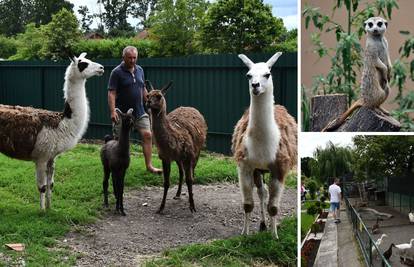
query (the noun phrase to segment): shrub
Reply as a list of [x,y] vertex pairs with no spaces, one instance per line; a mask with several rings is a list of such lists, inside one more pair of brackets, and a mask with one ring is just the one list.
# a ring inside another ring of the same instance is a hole
[[121,58],[123,48],[129,45],[134,46],[138,49],[139,57],[142,58],[146,57],[157,56],[155,49],[155,42],[151,40],[140,40],[133,38],[113,38],[115,39],[92,40],[82,40],[77,43],[74,47],[74,53],[79,54],[87,51],[89,58],[100,59],[107,58]]
[[0,58],[6,59],[15,54],[17,50],[16,47],[17,44],[15,39],[11,38],[8,38],[4,36],[0,35]]
[[318,186],[317,187],[317,183],[313,180],[309,180],[306,185],[306,186],[308,189],[312,200],[313,199],[315,198],[315,194]]
[[314,205],[310,206],[307,210],[307,214],[312,215],[318,214],[322,212],[322,209],[316,205],[316,202]]

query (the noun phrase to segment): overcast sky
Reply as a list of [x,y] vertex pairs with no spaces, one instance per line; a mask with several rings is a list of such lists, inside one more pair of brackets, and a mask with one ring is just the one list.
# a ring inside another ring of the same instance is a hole
[[301,135],[299,147],[300,158],[307,157],[313,157],[313,153],[318,146],[325,148],[327,143],[331,141],[336,145],[342,146],[344,147],[349,146],[353,144],[352,139],[356,134],[354,133],[326,133],[328,132],[320,133],[306,132],[302,132]]
[[[269,4],[273,7],[272,12],[274,16],[282,18],[284,22],[286,28],[290,30],[298,27],[297,20],[298,19],[297,14],[297,0],[264,0],[264,3]],[[91,12],[92,13],[98,13],[97,0],[68,0],[75,5],[74,8],[75,13],[78,15],[78,11],[79,5],[86,5]]]

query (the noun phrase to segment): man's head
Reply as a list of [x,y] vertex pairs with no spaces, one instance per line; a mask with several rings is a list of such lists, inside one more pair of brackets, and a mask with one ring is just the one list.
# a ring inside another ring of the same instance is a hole
[[138,56],[138,52],[136,47],[132,46],[128,46],[124,48],[123,51],[122,57],[125,64],[128,69],[132,68],[135,66]]
[[335,178],[334,181],[334,182],[337,186],[340,182],[340,179],[339,178]]

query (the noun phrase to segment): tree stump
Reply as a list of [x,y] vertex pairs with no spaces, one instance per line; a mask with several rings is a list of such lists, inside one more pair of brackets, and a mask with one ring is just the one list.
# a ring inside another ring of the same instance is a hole
[[[392,117],[365,107],[361,107],[354,111],[342,125],[337,129],[333,131],[338,132],[395,132],[400,130],[401,126],[399,122]],[[316,96],[312,99],[312,104],[311,127],[312,131],[320,131],[331,121],[337,118],[347,110],[347,96],[343,94],[336,94],[332,95]]]
[[311,106],[310,127],[311,131],[321,131],[329,122],[338,117],[346,111],[348,107],[347,102],[347,95],[343,94],[334,94],[330,95],[318,95],[311,98]]

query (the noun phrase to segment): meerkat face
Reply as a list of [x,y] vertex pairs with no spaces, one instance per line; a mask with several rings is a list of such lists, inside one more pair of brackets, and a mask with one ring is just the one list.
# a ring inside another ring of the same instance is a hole
[[369,34],[376,36],[381,36],[385,33],[386,29],[388,26],[388,22],[384,19],[380,17],[371,17],[364,22],[364,27],[366,32]]

